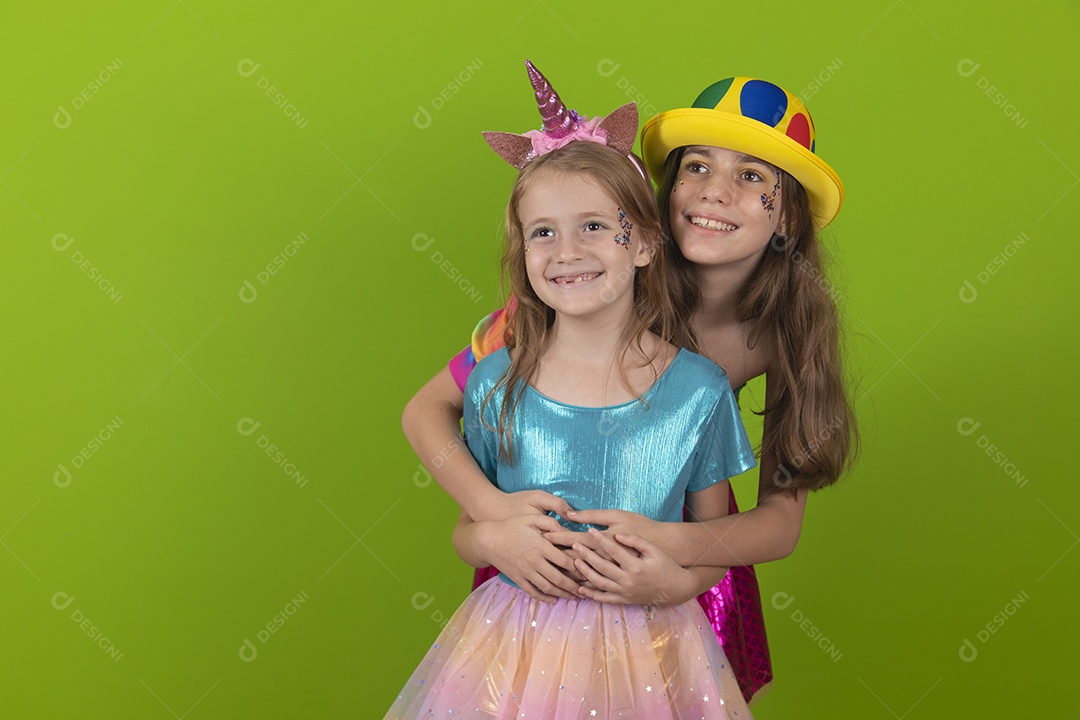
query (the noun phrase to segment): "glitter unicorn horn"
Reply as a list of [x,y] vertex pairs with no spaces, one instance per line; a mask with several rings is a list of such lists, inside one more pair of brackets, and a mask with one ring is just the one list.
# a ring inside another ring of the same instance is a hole
[[638,120],[636,104],[630,103],[615,110],[605,118],[600,116],[589,118],[567,108],[548,80],[527,59],[526,66],[543,122],[542,129],[519,134],[500,132],[483,132],[484,138],[500,157],[519,170],[534,158],[578,141],[592,142],[610,146],[622,154],[630,154],[636,136]]
[[578,120],[577,113],[567,108],[548,80],[530,61],[526,60],[527,71],[532,85],[535,91],[538,108],[543,120],[543,132],[552,138],[560,139],[570,135],[577,128]]

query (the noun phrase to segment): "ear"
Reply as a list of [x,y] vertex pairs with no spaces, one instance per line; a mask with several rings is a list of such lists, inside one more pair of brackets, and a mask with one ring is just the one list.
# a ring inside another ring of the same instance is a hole
[[785,243],[789,237],[790,238],[792,234],[791,229],[787,220],[786,214],[781,208],[781,210],[776,229],[774,234],[779,236],[785,240]]
[[635,255],[634,260],[635,267],[644,267],[650,264],[654,255],[658,248],[658,244],[655,239],[648,233],[642,232],[635,227],[632,233],[633,243]]
[[619,108],[608,114],[598,127],[605,130],[607,137],[607,145],[623,154],[629,154],[632,150],[637,134],[639,118],[636,104],[632,102]]
[[[793,232],[791,225],[789,214],[785,208],[785,199],[784,188],[782,187],[779,197],[779,215],[777,225],[774,234],[779,236],[786,241],[792,236]],[[794,177],[789,175],[788,179],[795,182]],[[786,183],[781,179],[782,186]]]
[[484,138],[496,153],[519,171],[533,157],[533,148],[531,139],[521,135],[503,132],[482,132]]

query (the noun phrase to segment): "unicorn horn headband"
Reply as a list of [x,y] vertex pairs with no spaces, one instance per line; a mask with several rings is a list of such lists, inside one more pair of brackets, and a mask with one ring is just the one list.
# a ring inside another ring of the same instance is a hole
[[484,138],[499,156],[519,170],[534,158],[562,147],[576,141],[594,142],[608,146],[629,157],[637,134],[638,116],[636,104],[631,102],[613,111],[606,117],[599,116],[588,118],[567,107],[549,82],[528,59],[526,65],[543,123],[542,129],[520,134],[501,132],[483,132]]

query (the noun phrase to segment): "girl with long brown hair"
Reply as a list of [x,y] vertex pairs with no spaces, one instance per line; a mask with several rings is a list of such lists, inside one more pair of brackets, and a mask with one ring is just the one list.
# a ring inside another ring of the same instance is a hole
[[[689,585],[682,567],[732,567],[722,583],[701,597],[748,700],[769,683],[771,672],[752,564],[785,558],[798,544],[808,493],[837,481],[858,447],[856,423],[844,382],[835,294],[825,275],[817,233],[838,214],[844,187],[833,169],[816,155],[815,126],[802,101],[774,84],[749,78],[729,78],[707,87],[690,107],[665,112],[647,122],[642,135],[643,153],[658,190],[676,310],[690,336],[690,346],[722,365],[735,389],[763,373],[766,379],[758,500],[755,508],[705,522],[661,523],[619,510],[570,508],[562,497],[536,492],[505,495],[487,484],[466,453],[457,453],[432,474],[473,520],[529,527],[510,543],[483,542],[483,557],[540,598],[583,596],[610,602],[641,602],[652,597],[681,602]],[[461,402],[458,383],[475,357],[500,343],[508,311],[500,311],[474,333],[474,343],[418,392],[406,408],[402,425],[420,458],[430,458],[455,440]],[[541,530],[535,519],[551,511],[578,522],[608,526],[602,534]],[[561,548],[572,546],[580,557],[571,562]]]
[[[505,346],[477,363],[463,394],[467,446],[488,480],[506,493],[539,489],[560,496],[573,505],[616,507],[659,522],[678,521],[684,506],[704,522],[727,512],[728,479],[756,464],[726,375],[715,363],[669,342],[675,319],[654,196],[639,166],[604,140],[580,140],[526,160],[507,207],[503,265],[508,286],[518,300]],[[687,574],[696,584],[683,603],[607,603],[579,597],[541,603],[506,576],[493,577],[475,590],[450,620],[389,711],[388,719],[444,716],[568,718],[572,717],[745,718],[750,716],[736,679],[693,594],[720,579],[718,569],[701,567]],[[455,534],[455,546],[464,560],[482,566],[475,532],[488,526],[468,522]],[[532,526],[552,531],[562,527],[554,518],[539,515],[546,523]]]

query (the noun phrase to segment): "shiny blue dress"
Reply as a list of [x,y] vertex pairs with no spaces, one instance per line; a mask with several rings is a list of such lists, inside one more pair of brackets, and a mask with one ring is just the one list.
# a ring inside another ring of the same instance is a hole
[[[756,463],[726,373],[713,362],[686,349],[680,350],[668,368],[640,400],[607,407],[579,407],[556,402],[527,385],[513,420],[513,464],[499,458],[496,428],[504,394],[503,389],[487,403],[483,402],[509,365],[508,351],[504,348],[483,359],[470,376],[465,393],[464,426],[467,443],[482,470],[503,492],[542,489],[562,498],[576,509],[613,508],[636,512],[658,521],[681,521],[685,493],[698,491],[752,468]],[[587,529],[560,518],[562,525],[575,530]]]
[[[400,694],[386,718],[450,717],[489,718],[642,718],[672,720],[689,718],[744,719],[751,715],[718,640],[696,599],[670,606],[660,597],[651,605],[605,604],[586,599],[560,599],[552,604],[536,601],[501,575],[475,589],[450,620]],[[576,508],[617,508],[640,513],[659,521],[680,521],[686,493],[703,490],[756,464],[726,374],[711,361],[683,349],[641,400],[604,408],[579,407],[557,402],[526,386],[513,422],[514,463],[499,458],[496,429],[503,391],[489,395],[510,362],[505,348],[481,360],[468,378],[465,396],[465,434],[470,449],[487,476],[505,492],[540,488],[559,496]],[[581,528],[561,519],[566,527]]]

